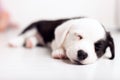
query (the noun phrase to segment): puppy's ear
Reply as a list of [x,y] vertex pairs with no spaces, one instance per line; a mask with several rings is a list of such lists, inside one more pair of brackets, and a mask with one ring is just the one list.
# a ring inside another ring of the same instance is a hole
[[66,37],[67,33],[68,33],[71,26],[72,25],[66,24],[68,23],[63,23],[63,24],[57,27],[55,31],[55,39],[57,48],[61,47]]
[[112,56],[108,59],[114,59],[115,55],[115,48],[113,39],[110,34],[111,33],[107,32],[107,35],[108,47],[110,47],[111,55]]

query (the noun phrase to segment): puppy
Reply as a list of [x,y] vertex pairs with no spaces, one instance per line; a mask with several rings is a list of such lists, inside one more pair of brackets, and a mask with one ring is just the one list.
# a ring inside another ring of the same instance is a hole
[[103,26],[97,20],[89,18],[85,18],[77,17],[78,18],[73,18],[54,20],[42,20],[31,24],[25,29],[23,31],[18,37],[9,42],[9,45],[12,47],[16,47],[23,46],[23,45],[28,48],[32,48],[36,46],[36,45],[45,46],[49,44],[49,45],[52,50],[52,54],[51,54],[53,58],[61,59],[64,58],[68,58],[72,63],[83,64],[89,64],[95,62],[98,58],[102,57],[105,53],[107,48],[109,47],[111,52],[111,57],[108,59],[114,59],[115,54],[114,51],[114,42],[109,32],[107,32]]

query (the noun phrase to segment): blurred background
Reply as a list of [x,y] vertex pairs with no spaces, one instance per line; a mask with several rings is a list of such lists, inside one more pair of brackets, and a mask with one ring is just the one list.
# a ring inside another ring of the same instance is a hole
[[25,27],[32,22],[37,20],[44,19],[55,19],[68,17],[81,16],[86,16],[94,18],[98,20],[103,24],[104,24],[106,28],[114,29],[118,29],[120,25],[120,17],[119,12],[120,14],[120,8],[119,3],[120,5],[120,0],[1,0],[1,4],[4,9],[8,12],[10,16],[10,20],[13,22],[17,22],[16,23],[20,28],[24,28]]

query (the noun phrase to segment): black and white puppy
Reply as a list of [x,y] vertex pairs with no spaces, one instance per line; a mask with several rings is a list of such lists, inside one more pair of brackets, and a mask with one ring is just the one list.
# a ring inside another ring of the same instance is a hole
[[44,45],[50,44],[50,46],[52,50],[52,57],[55,58],[59,59],[64,58],[68,58],[71,62],[76,63],[83,64],[87,64],[95,62],[98,58],[102,57],[105,53],[107,48],[109,47],[111,52],[111,57],[108,59],[113,59],[115,55],[114,52],[114,42],[109,32],[107,32],[104,28],[97,20],[89,18],[83,18],[77,17],[79,18],[73,18],[54,20],[43,20],[33,23],[26,28],[18,37],[13,40],[9,42],[9,45],[13,47],[23,46],[23,45],[28,48],[32,48],[37,45],[46,46]]

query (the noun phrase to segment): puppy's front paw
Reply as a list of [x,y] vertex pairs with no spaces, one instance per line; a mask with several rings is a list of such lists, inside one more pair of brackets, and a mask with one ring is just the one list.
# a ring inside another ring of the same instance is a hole
[[63,49],[56,49],[58,50],[54,50],[52,53],[52,57],[56,59],[61,59],[66,58],[66,56]]

